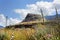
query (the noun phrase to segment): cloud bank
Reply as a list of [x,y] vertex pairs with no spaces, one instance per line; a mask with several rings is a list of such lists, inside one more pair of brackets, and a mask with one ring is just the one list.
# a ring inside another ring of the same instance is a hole
[[[14,25],[22,21],[16,18],[8,18],[7,21],[7,26],[10,25]],[[0,25],[5,27],[6,25],[6,17],[2,14],[0,14]]]
[[55,6],[58,10],[59,12],[60,10],[60,0],[53,0],[53,2],[42,1],[38,1],[34,4],[28,4],[26,5],[26,9],[14,9],[14,12],[19,14],[23,16],[21,17],[24,18],[28,13],[39,14],[41,15],[40,9],[42,9],[45,17],[46,15],[50,16],[48,15],[54,15],[55,13]]
[[[57,8],[59,13],[60,13],[60,0],[53,0],[53,2],[42,1],[38,1],[34,4],[27,4],[25,9],[14,9],[14,12],[21,15],[22,19],[22,20],[20,20],[16,18],[9,18],[7,22],[7,25],[12,25],[16,24],[20,22],[24,19],[28,13],[39,14],[41,15],[40,9],[42,9],[45,17],[46,16],[49,15],[47,16],[52,15],[56,14],[55,13],[55,6]],[[6,19],[4,15],[2,14],[0,14],[0,25],[5,26],[6,24]]]

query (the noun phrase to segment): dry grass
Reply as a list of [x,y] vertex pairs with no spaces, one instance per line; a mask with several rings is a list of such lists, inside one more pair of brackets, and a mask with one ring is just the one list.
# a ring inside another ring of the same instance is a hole
[[[0,29],[0,34],[4,34],[7,35],[7,36],[6,40],[10,40],[12,36],[12,32],[14,37],[12,38],[15,40],[28,40],[28,37],[34,34],[35,32],[35,30],[33,29],[27,28],[29,29],[14,29],[16,30],[8,29]],[[5,39],[4,38],[4,40],[5,40]]]
[[13,33],[13,37],[14,36],[12,40],[60,40],[59,30],[57,29],[59,29],[56,24],[56,26],[49,26],[38,24],[37,23],[37,28],[36,29],[28,28],[24,29],[26,28],[20,28],[12,29],[14,28],[10,29],[0,29],[0,34],[4,34],[6,36],[2,38],[4,39],[2,40],[10,40],[12,36]]

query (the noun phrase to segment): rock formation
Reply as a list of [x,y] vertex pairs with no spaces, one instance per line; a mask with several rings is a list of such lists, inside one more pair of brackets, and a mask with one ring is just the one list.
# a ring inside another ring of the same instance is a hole
[[38,19],[38,21],[42,19],[41,15],[37,14],[32,14],[28,13],[26,17],[22,22],[26,22],[33,21],[37,21]]
[[10,27],[20,28],[24,27],[27,28],[31,28],[31,27],[36,25],[37,24],[41,22],[38,22],[42,19],[41,15],[37,14],[32,14],[28,13],[25,19],[20,23],[15,25],[7,26],[9,29],[9,27],[12,28]]

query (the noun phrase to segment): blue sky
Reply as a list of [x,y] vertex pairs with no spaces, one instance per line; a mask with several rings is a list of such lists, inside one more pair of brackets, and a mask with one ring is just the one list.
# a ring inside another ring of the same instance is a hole
[[[26,8],[26,4],[33,4],[37,2],[38,1],[43,1],[41,0],[0,0],[0,13],[4,14],[6,16],[15,18],[19,18],[20,16],[20,15],[15,13],[13,10],[15,9],[19,9]],[[54,0],[42,0],[45,1],[47,1],[50,2]]]
[[60,13],[60,0],[0,0],[0,25],[5,26],[6,21],[5,20],[5,16],[8,16],[9,19],[8,20],[8,24],[9,24],[9,20],[10,20],[12,21],[10,22],[11,24],[15,24],[20,22],[25,18],[27,13],[32,13],[41,14],[40,9],[42,8],[45,16],[48,15],[55,15],[56,14],[55,11],[54,7],[56,7],[57,8],[59,13]]

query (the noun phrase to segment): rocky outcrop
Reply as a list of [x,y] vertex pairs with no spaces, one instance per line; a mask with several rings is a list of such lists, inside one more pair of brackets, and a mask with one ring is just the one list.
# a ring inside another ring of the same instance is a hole
[[28,13],[26,17],[22,22],[27,22],[32,21],[41,20],[41,18],[42,20],[41,15],[37,14],[32,14]]
[[[12,27],[19,28],[25,27],[26,28],[33,28],[33,25],[35,29],[36,25],[37,24],[42,22],[39,22],[43,20],[42,19],[41,15],[37,14],[32,14],[28,13],[24,20],[20,23],[15,25],[11,25],[10,28]],[[9,26],[6,27],[9,28]]]

